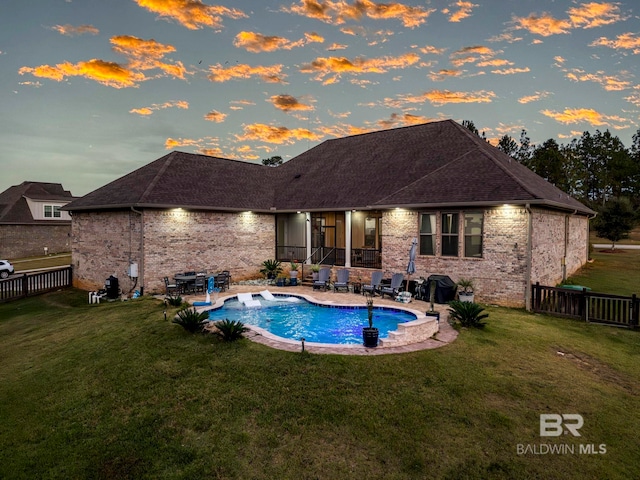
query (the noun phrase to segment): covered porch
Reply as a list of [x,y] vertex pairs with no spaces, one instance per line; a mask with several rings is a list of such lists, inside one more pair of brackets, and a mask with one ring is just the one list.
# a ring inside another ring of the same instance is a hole
[[344,211],[310,212],[282,213],[276,214],[276,259],[282,261],[294,261],[310,264],[319,264],[378,269],[383,265],[381,255],[382,249],[381,238],[382,212],[375,210],[360,211],[350,210]]

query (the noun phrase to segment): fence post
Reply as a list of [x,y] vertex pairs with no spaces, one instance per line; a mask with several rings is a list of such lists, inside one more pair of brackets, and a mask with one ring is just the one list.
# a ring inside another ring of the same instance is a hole
[[532,290],[532,308],[534,312],[539,310],[540,308],[540,283],[541,282],[537,281],[534,286]]
[[582,317],[583,321],[588,322],[589,322],[589,318],[588,305],[589,305],[587,289],[583,287],[582,294]]
[[631,300],[631,313],[630,326],[635,329],[639,328],[640,320],[640,300],[638,299],[636,294],[633,294]]
[[22,281],[22,297],[26,298],[28,295],[28,278],[27,274],[23,274]]

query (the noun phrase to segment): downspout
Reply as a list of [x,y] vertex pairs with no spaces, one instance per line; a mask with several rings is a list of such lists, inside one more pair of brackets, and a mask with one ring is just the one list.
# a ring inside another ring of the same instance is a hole
[[532,211],[529,203],[525,204],[525,209],[528,214],[528,227],[527,240],[526,263],[526,270],[525,277],[526,275],[525,292],[525,307],[527,311],[531,311],[531,289],[532,255],[532,242],[533,230]]
[[352,212],[348,210],[345,213],[345,268],[351,268],[351,249],[352,251],[351,236],[352,235],[351,226]]
[[569,239],[570,215],[574,215],[577,213],[577,209],[571,214],[565,214],[565,227],[564,244],[564,248],[563,257],[561,261],[562,271],[562,275],[563,283],[567,278],[567,269],[566,262],[568,253]]
[[140,288],[140,292],[142,296],[144,293],[144,216],[143,211],[136,210],[133,206],[129,208],[135,213],[140,215],[140,258],[138,268],[138,277]]

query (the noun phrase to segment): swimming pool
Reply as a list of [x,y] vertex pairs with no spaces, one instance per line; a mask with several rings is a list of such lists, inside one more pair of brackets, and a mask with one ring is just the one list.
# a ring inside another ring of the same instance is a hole
[[[246,307],[235,298],[226,300],[222,307],[209,311],[209,320],[214,321],[227,319],[240,321],[249,326],[256,326],[280,337],[297,341],[304,337],[306,342],[333,344],[362,344],[362,327],[368,327],[367,309],[365,305],[358,306],[320,305],[301,298],[297,302],[285,301],[277,296],[275,301],[262,299],[258,294],[252,297],[261,302],[261,307]],[[389,331],[396,330],[398,324],[416,320],[416,315],[407,311],[390,307],[374,307],[373,324],[379,331],[379,338],[387,337]]]

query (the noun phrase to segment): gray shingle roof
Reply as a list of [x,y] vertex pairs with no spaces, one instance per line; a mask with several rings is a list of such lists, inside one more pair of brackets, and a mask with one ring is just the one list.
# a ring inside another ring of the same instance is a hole
[[326,141],[277,167],[178,152],[171,153],[73,202],[67,208],[73,210],[130,206],[187,207],[219,209],[268,211],[275,207],[278,211],[388,208],[398,206],[428,207],[433,206],[489,205],[507,203],[544,205],[589,214],[593,212],[499,150],[455,122],[448,120],[375,132]]

